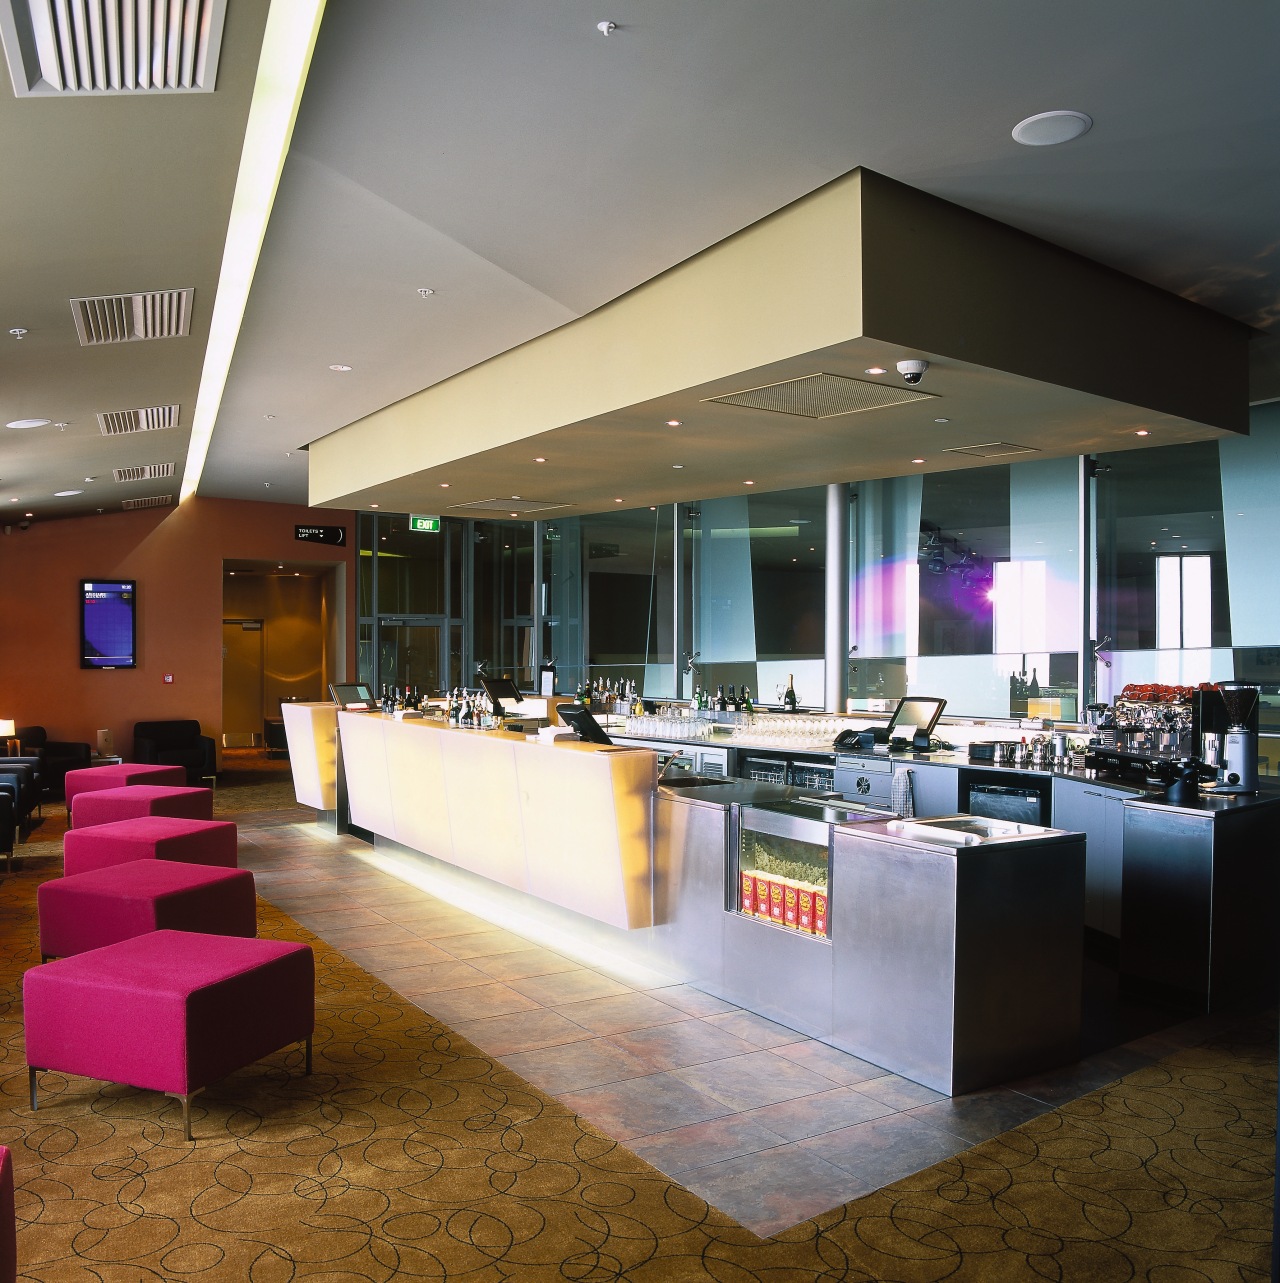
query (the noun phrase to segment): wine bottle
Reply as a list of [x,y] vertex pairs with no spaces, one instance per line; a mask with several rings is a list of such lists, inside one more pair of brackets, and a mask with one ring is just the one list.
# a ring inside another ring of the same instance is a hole
[[717,687],[715,702],[715,709],[722,712],[727,710],[727,701],[723,683],[719,683]]
[[745,683],[742,688],[741,699],[742,711],[749,713],[753,712],[753,705],[749,688]]
[[798,707],[798,702],[796,693],[794,689],[793,676],[789,674],[788,685],[783,697],[783,707],[785,712],[792,713],[796,712]]
[[584,687],[581,702],[584,708],[590,709],[592,707],[593,699],[592,685],[589,679]]
[[1033,667],[1031,680],[1028,689],[1028,694],[1032,697],[1038,697],[1040,694],[1040,686],[1038,680],[1036,667]]

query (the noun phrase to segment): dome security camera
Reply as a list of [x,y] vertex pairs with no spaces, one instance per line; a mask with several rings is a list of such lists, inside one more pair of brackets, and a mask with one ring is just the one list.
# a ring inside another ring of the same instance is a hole
[[906,383],[914,386],[920,383],[924,374],[929,367],[929,362],[922,360],[904,360],[897,362],[896,368]]

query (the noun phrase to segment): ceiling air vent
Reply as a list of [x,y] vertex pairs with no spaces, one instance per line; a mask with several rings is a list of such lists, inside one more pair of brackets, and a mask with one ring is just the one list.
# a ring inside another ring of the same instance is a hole
[[227,0],[45,0],[0,0],[0,35],[17,97],[146,93],[211,92],[215,87]]
[[77,299],[70,300],[79,341],[84,346],[185,336],[189,333],[194,289],[185,289]]
[[981,458],[992,458],[1040,452],[1037,448],[1002,442],[993,442],[945,449],[944,452]]
[[524,515],[551,509],[571,507],[573,505],[555,502],[510,498],[512,499],[493,499],[450,505],[451,510],[515,514]]
[[101,434],[106,437],[171,428],[178,424],[180,406],[176,404],[171,405],[98,413]]
[[173,497],[171,494],[137,499],[124,500],[121,505],[124,510],[129,510],[169,506],[172,502]]
[[173,476],[175,464],[167,463],[113,469],[113,474],[116,482],[132,482]]
[[763,410],[813,419],[822,419],[932,398],[932,394],[824,373],[817,374],[706,399],[712,402]]

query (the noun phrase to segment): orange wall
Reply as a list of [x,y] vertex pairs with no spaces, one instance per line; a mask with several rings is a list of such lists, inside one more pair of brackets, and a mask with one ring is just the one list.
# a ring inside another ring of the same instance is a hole
[[[15,524],[0,539],[0,718],[45,726],[53,739],[95,742],[98,728],[111,728],[117,752],[130,757],[134,721],[194,717],[220,745],[222,709],[223,558],[344,564],[346,568],[346,672],[354,673],[354,515],[296,506],[193,497],[175,509],[106,514],[39,523],[24,531]],[[78,581],[97,578],[138,581],[138,668],[131,670],[92,671],[79,668]],[[294,524],[346,525],[348,545],[340,548],[296,541]],[[173,673],[173,684],[163,683],[164,673]]]

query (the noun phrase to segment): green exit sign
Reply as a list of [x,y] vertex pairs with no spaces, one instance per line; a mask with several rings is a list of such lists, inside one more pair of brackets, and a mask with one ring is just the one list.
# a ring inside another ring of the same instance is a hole
[[441,528],[441,520],[440,516],[410,515],[410,530],[416,532],[438,533]]

